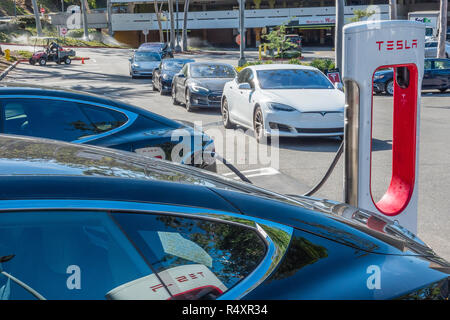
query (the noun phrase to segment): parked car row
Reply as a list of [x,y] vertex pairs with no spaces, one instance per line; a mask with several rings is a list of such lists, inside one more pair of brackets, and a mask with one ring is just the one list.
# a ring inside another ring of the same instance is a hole
[[247,67],[237,73],[234,67],[228,64],[213,62],[196,62],[190,59],[162,59],[152,72],[152,89],[163,94],[170,92],[173,104],[178,105],[183,104],[189,113],[198,108],[220,108],[224,127],[230,129],[237,125],[254,130],[255,137],[258,142],[266,141],[273,135],[289,137],[302,136],[343,136],[344,116],[344,93],[337,87],[321,72],[316,68],[296,65],[274,64]]
[[[443,93],[450,88],[450,59],[427,58],[424,62],[424,75],[422,81],[422,90],[427,90],[436,89]],[[384,92],[390,95],[393,95],[394,89],[394,71],[391,69],[386,69],[375,72],[373,80],[373,85],[374,93],[379,94]]]

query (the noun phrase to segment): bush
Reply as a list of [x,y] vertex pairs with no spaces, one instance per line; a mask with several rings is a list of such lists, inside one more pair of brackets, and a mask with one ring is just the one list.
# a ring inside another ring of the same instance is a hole
[[335,67],[335,63],[333,60],[329,59],[316,59],[312,61],[310,65],[313,67],[317,68],[321,71],[324,72],[327,70],[336,68]]

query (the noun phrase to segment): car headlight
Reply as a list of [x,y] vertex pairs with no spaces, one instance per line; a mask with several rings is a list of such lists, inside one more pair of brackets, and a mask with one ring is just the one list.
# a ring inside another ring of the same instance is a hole
[[139,67],[139,64],[135,63],[134,64],[133,62],[132,67],[135,68]]
[[194,92],[198,92],[196,93],[201,92],[209,92],[209,89],[206,88],[198,85],[196,84],[194,84],[190,86],[190,89]]
[[384,78],[386,76],[384,75],[375,75],[374,78],[374,80],[379,80]]
[[168,74],[163,74],[162,78],[165,80],[168,80],[170,78]]
[[289,112],[296,111],[296,109],[290,106],[284,104],[272,102],[271,102],[267,104],[269,109],[275,111],[284,111]]

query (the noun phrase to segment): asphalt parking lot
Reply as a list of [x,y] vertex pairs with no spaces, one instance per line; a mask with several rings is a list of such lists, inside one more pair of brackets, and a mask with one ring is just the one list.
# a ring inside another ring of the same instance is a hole
[[[173,106],[169,96],[163,96],[152,90],[151,79],[132,79],[129,75],[129,50],[113,49],[77,49],[77,55],[91,58],[83,64],[79,61],[75,61],[69,66],[50,63],[46,67],[32,66],[26,63],[19,64],[3,81],[11,81],[23,84],[43,85],[49,87],[61,87],[103,95],[130,103],[167,117],[192,123],[201,122],[204,131],[212,135],[216,134],[225,136],[230,130],[223,129],[219,110],[201,110],[189,113],[181,106]],[[450,95],[425,91],[422,95],[421,118],[420,164],[419,187],[419,222],[418,235],[443,257],[450,261],[450,198],[447,194],[450,189],[450,152],[447,145],[450,134]],[[237,135],[245,138],[246,152],[227,152],[224,146],[225,156],[250,178],[256,185],[282,193],[293,194],[303,194],[319,181],[329,166],[341,142],[338,138],[309,138],[281,139],[276,151],[279,152],[279,164],[275,167],[261,163],[251,163],[251,147],[254,137],[241,131]],[[377,96],[374,100],[374,137],[373,146],[374,172],[372,176],[372,188],[375,197],[383,195],[390,177],[390,156],[392,141],[391,127],[392,99],[387,96]],[[343,171],[342,158],[327,182],[315,196],[342,201]],[[212,53],[188,56],[199,61],[219,61],[237,65],[238,52]],[[219,165],[218,172],[230,176],[227,167]],[[250,52],[250,58],[256,58],[258,52]],[[216,140],[216,146],[222,142]]]

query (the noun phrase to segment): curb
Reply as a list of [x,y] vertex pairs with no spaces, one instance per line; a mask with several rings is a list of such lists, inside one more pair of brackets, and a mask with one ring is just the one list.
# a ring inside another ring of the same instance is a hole
[[19,60],[15,62],[11,65],[4,71],[0,74],[0,81],[12,70],[22,61],[20,60]]

